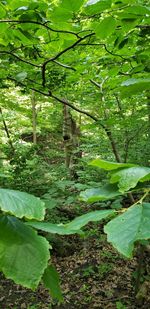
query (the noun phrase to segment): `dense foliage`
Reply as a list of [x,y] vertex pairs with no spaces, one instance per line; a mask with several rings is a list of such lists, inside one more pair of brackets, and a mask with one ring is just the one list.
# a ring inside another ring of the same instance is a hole
[[[0,227],[0,269],[7,277],[24,286],[35,289],[41,280],[50,290],[53,297],[62,300],[58,275],[53,265],[49,263],[51,246],[45,236],[47,233],[63,235],[76,234],[83,235],[83,227],[90,222],[107,219],[104,229],[109,241],[120,253],[129,258],[133,256],[135,243],[139,245],[150,238],[149,222],[150,218],[149,190],[150,170],[149,166],[150,110],[149,75],[150,67],[148,39],[149,35],[150,8],[147,1],[141,0],[88,0],[55,0],[51,1],[21,0],[9,0],[0,2],[0,40],[1,70],[0,74],[1,100],[0,114],[1,118],[0,179],[0,206],[1,210]],[[62,223],[54,209],[64,209],[70,205],[74,209],[78,203],[78,215],[74,220]],[[103,209],[82,214],[81,203],[91,203]],[[123,207],[125,198],[129,200],[129,207]],[[109,172],[109,181],[103,169]],[[38,235],[37,230],[43,231]]]

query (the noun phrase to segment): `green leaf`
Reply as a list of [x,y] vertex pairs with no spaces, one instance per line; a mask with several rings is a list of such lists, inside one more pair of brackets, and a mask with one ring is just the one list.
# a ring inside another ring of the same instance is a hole
[[114,32],[116,26],[116,22],[114,18],[112,17],[107,17],[104,19],[99,23],[93,23],[93,27],[92,27],[95,32],[96,32],[97,36],[101,38],[101,39],[105,39],[107,37],[112,33]]
[[51,12],[50,17],[52,19],[56,22],[57,21],[66,21],[70,19],[72,19],[73,13],[70,11],[69,11],[66,9],[59,7],[58,7],[53,11]]
[[110,0],[89,0],[86,4],[85,2],[84,9],[85,13],[89,14],[87,15],[97,14],[103,12],[105,10],[110,8],[111,6],[112,1]]
[[4,273],[6,277],[15,281],[15,283],[20,284],[28,288],[35,289],[38,285],[40,281],[48,262],[49,258],[49,244],[44,237],[38,236],[36,232],[32,229],[16,218],[9,216],[2,216],[0,219],[0,270]]
[[144,205],[135,205],[130,207],[124,214],[120,215],[105,225],[104,230],[106,234],[107,232],[108,237],[108,241],[112,243],[115,248],[121,253],[127,257],[129,258],[132,257],[132,253],[134,246],[134,242],[138,240],[146,239],[150,239],[150,204],[146,203],[142,204]]
[[23,7],[24,6],[28,6],[29,2],[30,1],[16,0],[11,0],[9,6],[14,10],[21,7],[22,6]]
[[140,180],[140,182],[142,182],[148,180],[150,175],[150,168],[146,167],[133,167],[129,168],[123,169],[122,170],[115,172],[111,175],[110,183],[114,183],[118,182],[119,191],[123,193],[126,192],[132,188],[134,188]]
[[24,81],[27,76],[27,72],[20,72],[22,73],[18,73],[16,76],[16,80],[20,82]]
[[0,6],[0,18],[4,18],[6,14],[6,12],[5,8],[1,3]]
[[84,0],[77,0],[79,1],[71,0],[62,0],[60,4],[62,8],[63,8],[69,11],[73,12],[77,12],[80,8],[84,2]]
[[98,201],[102,201],[111,199],[121,194],[118,190],[117,186],[115,185],[116,186],[109,184],[100,188],[94,188],[88,189],[80,193],[80,199],[86,202],[91,203]]
[[52,298],[58,300],[60,302],[64,301],[63,300],[62,294],[60,286],[60,280],[59,275],[56,269],[53,265],[49,265],[51,266],[48,266],[44,273],[43,278],[43,280],[45,287],[49,289],[51,294]]
[[92,161],[88,164],[90,165],[98,167],[108,171],[117,169],[130,167],[135,166],[136,166],[135,164],[125,163],[117,163],[103,160],[99,159],[96,159]]
[[27,222],[26,224],[40,230],[51,233],[56,233],[62,235],[66,235],[78,233],[82,232],[80,230],[80,229],[91,221],[98,221],[108,217],[108,216],[113,214],[116,211],[112,210],[103,210],[99,211],[94,211],[78,217],[76,218],[72,221],[66,224],[54,224],[46,222]]
[[125,8],[124,12],[127,13],[140,16],[141,15],[146,15],[147,13],[147,16],[150,15],[150,8],[147,7],[149,6],[145,7],[147,6],[137,5],[131,5],[133,6],[128,6],[130,7]]
[[62,224],[55,224],[47,222],[38,222],[32,221],[34,222],[27,222],[26,225],[31,226],[37,229],[50,233],[55,234],[55,233],[61,235],[68,235],[78,233],[79,231],[75,230],[77,229],[67,228],[66,225]]
[[150,78],[140,78],[138,79],[132,78],[127,80],[122,83],[120,88],[121,94],[123,97],[127,97],[133,95],[131,94],[136,94],[140,92],[141,93],[142,91],[149,90],[150,84]]
[[106,218],[111,215],[115,213],[115,211],[113,210],[99,210],[101,211],[96,211],[90,212],[86,214],[80,216],[76,218],[72,221],[70,223],[66,224],[67,229],[79,230],[80,229],[84,226],[90,222],[94,222],[99,221]]
[[128,38],[127,37],[125,38],[119,43],[118,48],[121,49],[128,43]]
[[13,190],[5,189],[0,189],[0,209],[5,212],[7,212],[17,217],[21,218],[25,217],[28,219],[44,220],[45,210],[44,203],[37,197],[34,196],[27,193]]

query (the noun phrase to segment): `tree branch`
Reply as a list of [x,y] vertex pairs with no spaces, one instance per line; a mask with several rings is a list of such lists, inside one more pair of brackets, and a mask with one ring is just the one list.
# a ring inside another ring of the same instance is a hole
[[25,60],[21,58],[15,54],[11,53],[13,52],[4,51],[0,51],[1,54],[7,54],[14,57],[20,61],[35,67],[41,68],[41,65],[37,65],[29,61]]
[[59,62],[55,60],[52,61],[57,64],[58,64],[58,65],[68,69],[70,69],[74,71],[76,71],[76,69],[72,67]]
[[0,108],[0,112],[2,119],[3,124],[8,140],[8,141],[13,152],[15,151],[14,146],[13,146],[11,138],[8,127],[7,126],[6,122],[3,115],[2,108]]
[[45,86],[46,80],[45,75],[46,67],[49,62],[54,61],[60,57],[62,55],[71,49],[72,49],[82,41],[89,37],[93,36],[96,33],[92,33],[88,34],[83,37],[81,37],[75,42],[71,45],[67,47],[63,50],[61,51],[53,57],[45,61],[42,66],[42,76],[43,82],[42,84],[44,88]]
[[96,87],[101,88],[101,85],[95,81],[90,79],[90,82],[96,86]]
[[80,43],[82,44],[78,44],[81,45],[96,46],[103,46],[107,53],[111,54],[113,56],[119,57],[124,60],[128,61],[132,61],[128,58],[126,58],[121,55],[114,53],[109,50],[108,49],[106,45],[107,44],[101,43]]
[[48,30],[53,31],[51,32],[62,33],[71,34],[79,38],[80,37],[79,35],[80,31],[79,33],[72,32],[74,31],[62,30],[54,29],[48,26],[47,25],[47,21],[46,23],[42,23],[37,21],[25,20],[0,20],[0,23],[9,23],[24,24],[28,23],[29,25],[29,23],[32,24],[36,24],[41,26],[47,29]]
[[[84,111],[81,109],[77,107],[76,107],[71,103],[67,100],[63,98],[60,98],[55,95],[54,96],[50,90],[48,93],[45,92],[32,87],[30,87],[30,89],[42,95],[53,98],[54,99],[59,102],[68,106],[74,110],[80,113],[85,115],[93,120],[99,124],[104,130],[111,144],[112,149],[117,162],[121,162],[121,159],[119,154],[117,150],[116,144],[114,140],[110,129],[105,126],[100,120],[88,112]],[[9,77],[9,79],[15,82],[18,82],[13,78]],[[24,86],[20,81],[19,84],[20,86]]]

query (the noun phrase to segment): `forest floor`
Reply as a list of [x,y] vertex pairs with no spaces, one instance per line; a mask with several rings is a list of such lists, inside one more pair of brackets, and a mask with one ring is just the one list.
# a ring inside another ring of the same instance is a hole
[[[139,294],[138,303],[135,294],[135,277],[137,266],[137,260],[136,255],[132,260],[128,260],[122,257],[113,249],[111,245],[106,242],[106,238],[102,231],[102,228],[94,224],[89,224],[88,229],[89,233],[88,237],[82,239],[78,236],[72,235],[74,236],[60,237],[58,243],[56,238],[58,245],[55,250],[52,259],[58,270],[61,278],[61,284],[63,293],[64,301],[62,304],[54,303],[46,290],[41,285],[35,293],[29,290],[13,284],[11,280],[7,280],[1,275],[0,290],[0,309],[86,309],[145,309],[150,309],[150,283],[147,278],[141,290],[142,297],[141,301]],[[146,251],[144,259],[144,263],[150,268],[150,258]]]

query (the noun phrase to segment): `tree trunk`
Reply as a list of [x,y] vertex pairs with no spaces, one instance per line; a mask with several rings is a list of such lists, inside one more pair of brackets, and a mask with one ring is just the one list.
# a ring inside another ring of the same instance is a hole
[[78,151],[79,143],[80,131],[76,124],[76,122],[73,118],[70,111],[70,108],[64,104],[63,109],[63,136],[65,152],[65,163],[67,168],[69,169],[70,177],[74,179],[78,178],[78,176],[76,172],[76,164],[79,157],[80,156],[81,158],[81,152]]
[[32,112],[32,121],[33,137],[33,144],[35,144],[36,146],[37,142],[37,129],[36,131],[37,125],[37,112],[36,107],[35,94],[33,90],[31,96]]

